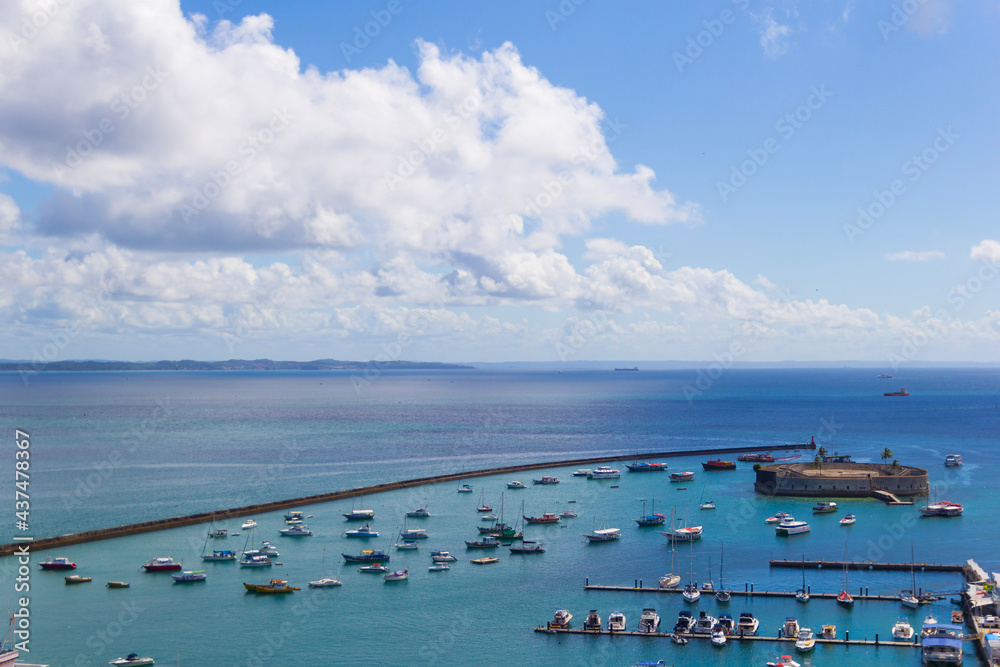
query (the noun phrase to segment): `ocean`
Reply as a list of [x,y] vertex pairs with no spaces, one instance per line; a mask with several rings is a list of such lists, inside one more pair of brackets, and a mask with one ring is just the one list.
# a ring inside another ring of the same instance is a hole
[[[54,666],[102,664],[131,652],[153,656],[160,665],[492,664],[511,659],[537,664],[632,665],[638,660],[665,660],[667,664],[761,665],[793,647],[771,642],[675,645],[664,639],[537,634],[559,605],[571,611],[579,628],[589,609],[624,612],[633,630],[644,607],[655,607],[668,631],[685,605],[677,594],[585,591],[583,584],[654,585],[657,577],[674,568],[686,580],[721,579],[733,590],[796,590],[802,583],[802,571],[768,568],[772,557],[910,561],[957,563],[973,558],[989,571],[997,570],[997,434],[1000,430],[1000,370],[904,369],[888,380],[867,369],[727,370],[713,378],[695,371],[385,371],[366,379],[353,372],[168,372],[78,373],[0,374],[0,399],[10,483],[14,485],[15,428],[30,433],[30,533],[38,537],[338,490],[381,482],[512,464],[605,455],[640,456],[646,452],[815,442],[861,461],[876,461],[885,447],[902,463],[927,468],[938,497],[963,503],[967,511],[957,519],[920,519],[914,507],[891,507],[869,499],[841,500],[838,514],[812,516],[810,500],[761,498],[754,494],[752,464],[739,463],[737,471],[702,473],[699,457],[666,458],[670,471],[695,470],[696,480],[679,486],[662,474],[623,474],[619,481],[578,479],[562,466],[514,475],[529,488],[508,491],[505,477],[469,478],[475,492],[459,495],[454,484],[423,486],[358,499],[355,506],[375,509],[378,537],[365,545],[343,536],[351,501],[304,506],[313,537],[280,538],[281,512],[259,515],[253,540],[275,542],[283,564],[266,572],[200,561],[208,525],[193,526],[39,552],[32,559],[68,555],[94,583],[66,586],[61,573],[30,570],[31,652],[20,659]],[[916,571],[916,587],[939,592],[945,599],[912,612],[892,602],[858,602],[851,611],[817,598],[809,603],[735,595],[726,609],[705,596],[693,609],[717,614],[750,611],[761,620],[761,634],[774,635],[789,614],[815,630],[832,623],[855,638],[886,638],[899,616],[918,626],[927,614],[949,618],[960,575]],[[524,529],[526,538],[545,542],[545,554],[516,556],[501,547],[497,565],[473,566],[463,541],[476,539],[481,497],[512,522],[520,515],[575,508],[579,518]],[[410,580],[392,585],[344,563],[340,553],[391,547],[407,510],[427,504],[431,518],[409,520],[430,533],[417,551],[392,551],[391,569],[410,568]],[[810,665],[919,664],[919,651],[907,647],[820,646],[799,661]],[[703,539],[673,551],[656,530],[635,527],[644,502],[706,529]],[[138,571],[150,557],[170,555],[209,574],[204,584],[173,584],[169,576]],[[871,572],[849,574],[848,588],[892,595],[910,586],[910,572]],[[780,539],[763,520],[781,509],[810,521],[811,533]],[[244,592],[242,582],[262,582],[277,576],[303,588],[290,596],[260,597]],[[813,592],[837,592],[844,584],[844,572],[819,569],[804,575]],[[0,559],[0,587],[11,610],[17,606],[15,558]],[[589,545],[581,534],[601,524],[623,529],[618,542]],[[459,558],[448,572],[428,572],[430,550],[447,549]],[[344,581],[340,588],[307,589],[306,582],[325,572]],[[208,546],[241,550],[250,535],[245,531]],[[15,535],[14,488],[3,538]],[[947,453],[962,454],[964,467],[944,469]],[[532,486],[543,473],[560,477],[558,486]],[[858,524],[841,528],[837,519],[850,511]],[[129,589],[107,589],[108,580],[130,581]],[[716,511],[698,510],[702,498],[716,500]],[[904,384],[909,397],[882,397]],[[240,520],[222,526],[238,532]]]

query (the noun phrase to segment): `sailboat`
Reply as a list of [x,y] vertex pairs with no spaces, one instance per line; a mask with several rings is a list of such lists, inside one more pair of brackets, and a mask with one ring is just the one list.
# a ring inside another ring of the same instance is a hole
[[323,550],[322,571],[322,577],[318,580],[308,582],[309,587],[333,587],[342,585],[341,581],[333,577],[325,577],[325,560],[326,546]]
[[671,542],[671,571],[659,578],[658,582],[659,588],[675,588],[679,583],[681,578],[679,574],[675,574],[677,569],[676,564],[676,543]]
[[905,607],[916,609],[920,603],[919,599],[915,596],[916,588],[915,583],[914,564],[913,545],[911,541],[911,589],[901,591],[900,602]]
[[802,555],[802,586],[800,590],[796,592],[796,599],[800,602],[804,603],[809,601],[810,597],[806,587],[805,578],[805,567],[804,552]]
[[723,576],[724,556],[724,546],[723,544],[720,559],[720,588],[716,591],[715,596],[718,602],[723,603],[727,603],[730,601],[731,595],[730,591],[726,590],[724,586]]
[[686,602],[693,603],[699,599],[701,594],[693,577],[693,542],[691,542],[691,553],[690,560],[691,564],[690,569],[690,575],[689,584],[685,586],[682,595]]
[[227,536],[227,529],[221,529],[216,527],[215,516],[213,512],[212,519],[212,523],[208,535],[211,538],[223,538]]
[[207,549],[208,543],[212,537],[210,533],[206,538],[205,544],[203,548],[203,553],[201,557],[203,561],[214,562],[231,562],[236,560],[236,553],[231,550],[213,550],[210,554]]
[[477,508],[477,512],[492,512],[492,508],[485,504],[484,500],[485,488],[481,492],[481,497],[479,505]]
[[700,505],[700,509],[705,510],[712,510],[716,509],[716,505],[715,501],[711,500],[705,501],[705,493],[707,489],[707,482],[703,488],[703,492]]
[[837,603],[843,606],[850,608],[853,606],[854,601],[852,596],[847,592],[848,584],[848,572],[847,559],[848,557],[847,544],[845,541],[844,577],[844,584],[843,589],[837,597]]
[[253,540],[255,528],[251,528],[250,532],[245,543],[240,559],[240,567],[268,567],[274,565],[267,555],[256,549],[247,549]]
[[652,500],[651,514],[647,515],[645,512],[645,499],[643,499],[643,509],[641,517],[635,520],[639,527],[644,527],[660,525],[665,522],[665,515],[655,513],[655,499]]

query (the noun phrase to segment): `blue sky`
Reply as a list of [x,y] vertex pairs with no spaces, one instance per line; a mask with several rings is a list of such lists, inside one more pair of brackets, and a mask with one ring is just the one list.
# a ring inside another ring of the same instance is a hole
[[0,275],[5,286],[0,357],[48,361],[71,358],[394,358],[463,361],[620,359],[873,360],[898,366],[915,361],[1000,361],[1000,314],[997,304],[1000,245],[992,196],[996,167],[1000,6],[987,1],[624,3],[579,2],[367,3],[150,2],[137,6],[118,0],[60,1],[41,10],[30,0],[19,0],[0,8]]

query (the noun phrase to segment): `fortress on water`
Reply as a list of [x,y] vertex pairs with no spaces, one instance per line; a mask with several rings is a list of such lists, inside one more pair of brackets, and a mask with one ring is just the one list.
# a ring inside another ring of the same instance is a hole
[[928,474],[925,469],[909,466],[896,466],[838,461],[826,461],[818,466],[814,463],[781,463],[761,466],[756,469],[755,491],[768,495],[842,497],[870,497],[884,492],[897,496],[912,496],[928,494],[929,488]]

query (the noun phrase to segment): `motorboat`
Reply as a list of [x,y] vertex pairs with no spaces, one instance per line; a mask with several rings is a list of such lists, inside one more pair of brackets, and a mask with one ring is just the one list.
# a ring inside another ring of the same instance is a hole
[[662,462],[638,462],[638,461],[631,464],[626,464],[626,466],[630,472],[659,472],[667,470],[667,464]]
[[481,565],[488,564],[493,564],[499,562],[499,559],[495,557],[481,557],[483,558],[474,559],[470,561],[473,564]]
[[934,626],[938,625],[938,620],[933,615],[929,615],[924,618],[921,634],[922,637],[929,636],[934,633]]
[[170,575],[175,582],[182,583],[204,581],[207,579],[207,573],[203,570],[198,571],[183,571],[180,573]]
[[528,524],[550,524],[557,523],[560,519],[556,513],[550,512],[546,512],[539,516],[522,516],[523,520]]
[[263,541],[261,546],[258,551],[262,554],[269,557],[276,557],[280,555],[276,548],[268,541]]
[[237,560],[236,552],[231,550],[213,550],[211,554],[205,554],[201,556],[203,561],[212,562],[233,562]]
[[334,587],[343,585],[340,580],[333,577],[324,577],[318,580],[308,582],[308,586],[313,588],[318,587]]
[[827,501],[819,501],[813,508],[813,513],[832,513],[837,511],[838,507],[837,502]]
[[568,628],[572,619],[573,615],[561,606],[555,611],[553,619],[550,623],[551,627],[558,628]]
[[397,550],[415,550],[419,548],[419,542],[411,540],[403,540],[403,541],[395,543],[394,546]]
[[924,664],[961,664],[963,659],[962,634],[962,626],[951,624],[925,624],[922,630],[921,646],[922,660]]
[[123,658],[118,658],[109,662],[110,665],[119,666],[138,667],[143,666],[154,665],[154,659],[149,657],[140,657],[138,654],[132,653]]
[[545,553],[544,545],[538,542],[525,540],[519,545],[512,545],[508,547],[511,553],[525,554],[534,553]]
[[809,652],[814,650],[816,642],[812,630],[809,628],[800,628],[800,629],[796,636],[795,649],[800,652]]
[[359,554],[357,555],[342,553],[344,560],[349,563],[354,562],[384,562],[390,560],[390,556],[382,550],[364,550]]
[[[119,581],[108,581],[106,585],[109,588],[129,588],[130,586],[129,582]],[[0,666],[2,666],[2,661],[0,661]]]
[[777,524],[782,522],[788,515],[783,512],[779,512],[765,519],[765,524]]
[[303,511],[294,510],[287,513],[283,517],[285,521],[289,521],[300,520],[305,516]]
[[458,559],[447,551],[435,551],[431,553],[431,557],[433,561],[438,563],[449,562],[454,562]]
[[719,459],[711,460],[702,463],[703,470],[708,471],[731,470],[736,470],[736,463]]
[[759,620],[754,617],[752,613],[748,612],[741,612],[736,625],[736,631],[738,635],[752,636],[756,635],[760,624]]
[[786,617],[785,621],[782,627],[782,635],[788,638],[797,637],[800,628],[797,619],[794,617]]
[[511,489],[521,489],[526,488],[526,485],[520,481],[514,480],[515,481],[508,482],[506,486]]
[[430,571],[443,571],[450,570],[450,566],[445,563],[435,563],[427,568]]
[[626,631],[626,617],[622,612],[616,611],[610,614],[608,620],[608,630],[612,632],[617,631]]
[[801,664],[788,655],[778,657],[776,660],[767,662],[765,667],[801,667]]
[[706,611],[702,610],[695,622],[692,632],[696,634],[711,634],[717,623],[716,618],[711,615]]
[[493,522],[497,521],[499,517],[495,514],[489,513],[490,514],[485,514],[480,517],[482,521]]
[[561,518],[575,518],[579,515],[572,509],[568,509],[561,512],[560,515]]
[[695,473],[690,471],[686,471],[682,472],[676,472],[670,474],[670,482],[683,482],[693,480],[695,477]]
[[343,533],[346,537],[353,538],[374,538],[379,536],[378,532],[372,530],[369,524],[365,524],[360,528],[352,530],[348,530]]
[[141,567],[148,572],[177,571],[182,569],[182,564],[171,557],[155,557]]
[[483,539],[475,541],[465,541],[467,549],[489,549],[498,547],[500,543],[497,539],[488,537]]
[[944,465],[947,467],[960,467],[963,463],[962,456],[957,454],[948,454],[946,456]]
[[383,574],[383,580],[387,582],[391,582],[400,581],[408,579],[408,569],[396,570],[398,571],[388,572]]
[[359,568],[359,572],[366,573],[383,573],[388,572],[388,568],[384,565],[380,563],[374,563],[362,566]]
[[257,524],[255,520],[251,519],[247,519],[241,526],[241,530],[246,530],[254,528]]
[[680,611],[674,629],[674,634],[690,634],[693,628],[695,621],[690,611]]
[[688,638],[682,635],[675,633],[671,638],[672,642],[679,645],[684,645],[688,643]]
[[917,509],[923,517],[950,517],[959,516],[963,513],[964,507],[960,504],[948,501],[937,501]]
[[78,575],[71,575],[64,578],[66,584],[71,584],[88,583],[92,581],[92,577],[86,577]]
[[583,629],[589,631],[600,631],[602,627],[602,620],[596,609],[590,610],[586,619],[585,618]]
[[717,620],[716,628],[721,628],[726,635],[729,636],[735,633],[735,624],[730,614],[721,614]]
[[343,514],[344,517],[349,521],[369,521],[374,519],[374,510],[368,509],[352,509],[351,511]]
[[49,557],[44,560],[39,562],[39,566],[44,570],[72,570],[77,567],[76,563],[71,561],[66,557]]
[[821,638],[826,639],[836,639],[836,625],[828,624],[822,626],[821,634]]
[[592,469],[578,469],[572,473],[572,476],[577,477],[588,477],[592,473]]
[[897,639],[906,640],[911,640],[914,636],[915,632],[913,628],[905,619],[901,618],[892,626],[892,636]]
[[601,466],[589,472],[588,479],[620,479],[620,470],[612,468],[608,466]]
[[423,506],[413,510],[406,512],[406,517],[417,518],[423,518],[430,517],[427,506]]
[[428,534],[426,529],[418,528],[413,529],[404,529],[399,535],[405,540],[411,540],[428,539]]
[[301,588],[289,586],[286,580],[276,579],[271,579],[268,584],[254,584],[244,583],[244,586],[248,592],[260,594],[287,594],[299,590]]
[[643,633],[657,633],[660,623],[660,618],[653,608],[644,608],[640,617],[638,628],[638,632]]
[[546,475],[539,479],[532,479],[533,483],[537,485],[545,485],[558,484],[559,482],[558,478],[551,476]]
[[311,536],[312,532],[305,524],[297,524],[280,530],[278,531],[282,536],[289,537]]
[[715,646],[722,646],[726,644],[727,640],[727,636],[721,628],[717,626],[717,627],[712,630],[711,635],[711,643]]
[[852,525],[856,523],[856,516],[852,514],[848,514],[842,518],[839,522],[841,526],[845,526]]
[[781,536],[791,536],[810,532],[811,528],[807,522],[795,520],[793,516],[786,516],[775,528],[776,535]]
[[710,580],[702,583],[700,589],[703,593],[707,592],[710,593],[715,591],[714,583]]

